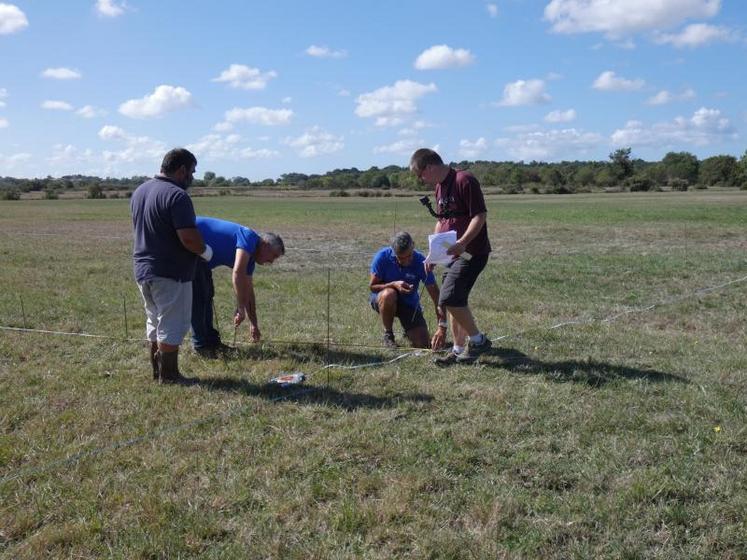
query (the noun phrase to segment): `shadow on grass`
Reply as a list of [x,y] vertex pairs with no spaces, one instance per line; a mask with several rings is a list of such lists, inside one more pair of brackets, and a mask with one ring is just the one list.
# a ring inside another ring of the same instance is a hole
[[[309,404],[334,406],[348,410],[363,408],[386,408],[396,406],[402,401],[417,402],[432,402],[433,396],[421,393],[397,393],[386,397],[382,397],[361,393],[344,392],[327,386],[307,384],[283,388],[273,384],[259,384],[243,379],[225,376],[194,378],[192,383],[213,391],[224,391],[262,398],[272,401],[286,401]],[[326,362],[339,364],[358,365],[387,360],[379,353],[354,351],[332,347],[328,354],[326,346],[318,344],[289,344],[285,345],[261,346],[262,345],[234,348],[221,354],[216,360],[228,362],[242,360],[257,361],[278,359],[291,360],[301,363],[312,363],[316,365]],[[312,381],[327,378],[323,369],[319,367]]]
[[[496,367],[524,374],[538,374],[543,375],[549,380],[560,382],[573,382],[582,383],[595,387],[599,387],[618,379],[637,380],[643,380],[653,383],[673,382],[680,383],[690,383],[687,379],[677,375],[650,369],[643,369],[591,360],[571,360],[555,362],[547,362],[534,359],[515,349],[498,347],[490,350],[479,360],[481,364],[490,367]],[[485,357],[496,356],[500,361],[485,360]]]
[[432,396],[424,393],[398,393],[385,397],[381,397],[363,393],[354,393],[337,390],[328,386],[316,385],[295,385],[285,388],[272,384],[257,384],[246,380],[229,377],[215,377],[195,380],[197,384],[211,391],[223,391],[243,394],[249,396],[263,398],[272,401],[280,401],[319,405],[332,406],[350,411],[361,408],[388,408],[396,406],[402,402],[427,403],[434,400]]
[[246,346],[237,347],[220,354],[216,359],[227,361],[240,361],[245,360],[258,361],[278,359],[291,360],[301,363],[313,362],[317,363],[324,362],[356,365],[386,360],[380,353],[360,351],[331,347],[328,353],[326,346],[315,343],[308,344],[289,343],[285,344]]

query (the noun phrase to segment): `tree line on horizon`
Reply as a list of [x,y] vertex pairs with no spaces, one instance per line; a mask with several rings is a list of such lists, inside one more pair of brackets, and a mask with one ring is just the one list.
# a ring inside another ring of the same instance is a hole
[[[529,193],[561,194],[599,190],[647,191],[668,189],[683,191],[693,188],[728,187],[747,189],[747,150],[740,159],[730,155],[718,155],[699,160],[694,154],[687,152],[669,152],[658,163],[631,157],[630,147],[618,149],[611,153],[607,161],[517,162],[471,161],[451,162],[454,167],[471,171],[485,188],[495,187],[493,191],[506,194]],[[400,189],[418,191],[428,189],[405,167],[392,165],[382,168],[374,166],[366,170],[354,168],[337,169],[321,174],[286,173],[275,179],[270,178],[258,181],[239,176],[227,178],[210,171],[205,172],[202,179],[195,179],[192,188],[217,189],[223,193],[253,188],[290,188],[312,190],[326,190],[345,195],[352,189],[366,189],[366,193],[392,189]],[[22,192],[42,191],[46,198],[56,198],[61,191],[85,191],[88,198],[118,197],[121,191],[126,196],[150,177],[136,176],[128,178],[105,178],[81,175],[67,175],[57,178],[50,177],[30,179],[9,177],[0,177],[0,199],[10,200],[19,199]]]

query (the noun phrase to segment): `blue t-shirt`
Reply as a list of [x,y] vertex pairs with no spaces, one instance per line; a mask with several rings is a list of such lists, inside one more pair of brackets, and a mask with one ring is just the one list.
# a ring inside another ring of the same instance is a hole
[[385,247],[378,251],[372,260],[370,272],[384,283],[402,280],[412,285],[414,289],[408,294],[399,293],[399,298],[403,304],[413,308],[419,308],[420,304],[419,297],[419,282],[423,281],[426,285],[434,285],[436,281],[432,271],[426,275],[424,265],[425,255],[415,250],[411,262],[407,267],[401,267],[397,261],[395,253],[391,247]]
[[187,250],[182,244],[175,230],[195,227],[195,213],[191,199],[183,188],[166,178],[158,176],[145,182],[134,191],[130,204],[134,234],[133,251],[134,276],[137,282],[142,283],[155,277],[169,278],[182,282],[192,281],[198,256]]
[[221,266],[226,266],[233,268],[235,261],[236,250],[240,248],[251,254],[247,268],[247,275],[252,276],[256,265],[255,254],[261,237],[254,231],[238,224],[220,219],[198,216],[196,222],[206,244],[210,245],[214,253],[208,264],[211,269]]

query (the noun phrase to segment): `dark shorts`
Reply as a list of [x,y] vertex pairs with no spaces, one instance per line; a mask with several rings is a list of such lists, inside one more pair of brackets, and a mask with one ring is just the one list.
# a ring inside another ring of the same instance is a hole
[[489,254],[472,256],[472,259],[468,261],[462,258],[458,258],[449,265],[444,273],[440,292],[439,305],[453,307],[464,307],[468,305],[468,298],[474,284],[487,263]]
[[[416,309],[401,303],[399,298],[395,315],[399,320],[402,327],[405,332],[418,327],[423,327],[427,328],[427,324],[422,312],[422,309]],[[369,302],[373,310],[379,313],[379,309],[377,299],[379,293],[370,293]]]

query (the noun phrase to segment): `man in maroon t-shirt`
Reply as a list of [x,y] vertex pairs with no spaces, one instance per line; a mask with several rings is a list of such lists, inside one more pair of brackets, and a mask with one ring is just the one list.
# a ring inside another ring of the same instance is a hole
[[454,342],[453,350],[445,356],[435,359],[436,365],[445,366],[455,363],[473,363],[479,355],[491,347],[491,340],[478,329],[468,303],[468,296],[475,282],[487,263],[491,248],[488,238],[486,220],[487,211],[481,187],[476,178],[468,172],[454,169],[444,164],[438,153],[426,148],[416,150],[410,160],[410,170],[423,182],[434,187],[438,206],[435,232],[457,231],[457,242],[446,251],[456,258],[447,267],[442,284],[439,305],[447,310],[450,316]]

